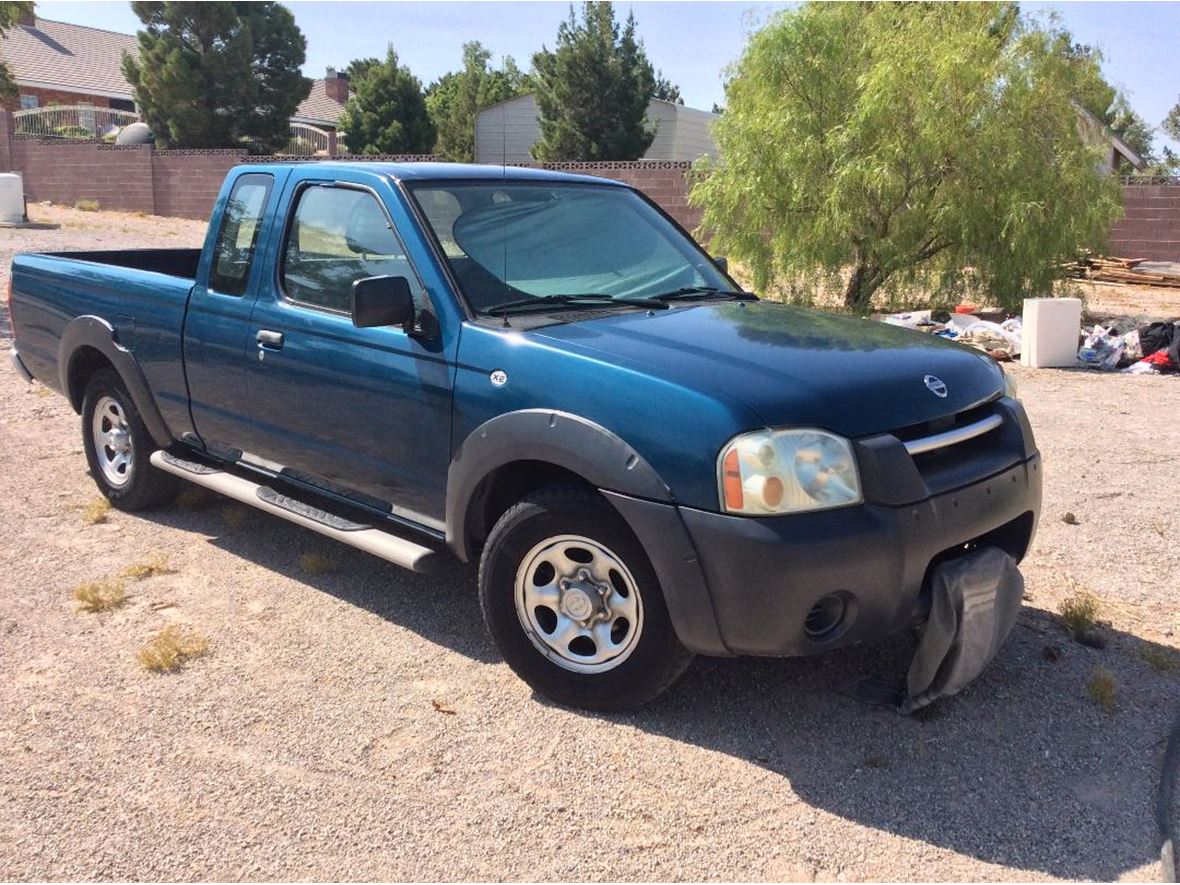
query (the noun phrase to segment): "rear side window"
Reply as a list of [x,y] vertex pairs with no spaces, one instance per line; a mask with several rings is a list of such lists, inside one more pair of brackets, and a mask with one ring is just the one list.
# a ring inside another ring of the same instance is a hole
[[266,208],[273,182],[272,175],[251,173],[241,176],[234,185],[227,203],[214,252],[209,287],[219,293],[238,296],[243,295],[247,288],[252,261],[261,228],[261,221]]
[[285,244],[282,277],[284,291],[288,299],[309,306],[347,313],[351,311],[351,292],[353,281],[369,277],[387,275],[407,277],[417,300],[422,301],[422,290],[401,242],[377,198],[369,192],[347,188],[311,185],[300,192]]

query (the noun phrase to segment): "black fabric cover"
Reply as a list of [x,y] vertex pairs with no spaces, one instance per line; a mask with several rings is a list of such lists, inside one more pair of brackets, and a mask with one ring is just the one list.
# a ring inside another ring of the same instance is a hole
[[986,547],[937,566],[932,576],[932,603],[929,618],[922,630],[922,637],[907,676],[906,695],[899,712],[909,713],[939,698],[956,694],[980,674],[1000,649],[1016,621],[1023,597],[1023,579],[1014,559],[998,547]]
[[1180,364],[1180,324],[1169,322],[1153,322],[1138,329],[1142,356],[1147,357],[1162,349],[1166,350],[1173,363]]

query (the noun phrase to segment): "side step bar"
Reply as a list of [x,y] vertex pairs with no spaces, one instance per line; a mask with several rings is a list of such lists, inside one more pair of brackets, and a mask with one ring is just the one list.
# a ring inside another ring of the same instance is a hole
[[437,561],[437,554],[429,548],[377,528],[359,524],[287,497],[272,489],[231,473],[203,464],[183,460],[159,449],[150,456],[150,463],[159,469],[258,509],[416,572],[423,573],[429,572]]

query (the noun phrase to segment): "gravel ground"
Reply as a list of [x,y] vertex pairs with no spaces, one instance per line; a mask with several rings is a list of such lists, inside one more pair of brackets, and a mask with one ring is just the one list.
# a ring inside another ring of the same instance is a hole
[[[0,371],[0,685],[0,879],[572,879],[841,880],[1154,879],[1158,877],[1152,810],[1164,737],[1180,696],[1180,616],[1174,591],[1180,568],[1180,441],[1174,418],[1180,404],[1180,379],[1015,368],[1045,459],[1045,507],[1037,542],[1026,564],[1027,608],[999,658],[974,686],[916,718],[904,718],[850,701],[835,691],[860,674],[901,671],[912,648],[906,639],[802,660],[697,660],[667,697],[636,715],[598,716],[558,708],[531,694],[499,660],[480,623],[472,569],[457,564],[434,577],[418,577],[265,515],[213,498],[90,525],[78,510],[98,497],[85,471],[77,419],[63,399],[20,382],[5,361]],[[58,232],[0,232],[0,274],[13,250],[200,244],[202,224],[37,208],[67,226]],[[127,605],[100,615],[77,613],[70,593],[81,582],[109,577],[159,552],[176,572],[129,582]],[[153,633],[172,622],[209,637],[209,653],[170,675],[148,675],[134,654]],[[1050,614],[1076,588],[1089,588],[1103,600],[1105,649],[1087,648],[1069,639]],[[1086,681],[1101,666],[1117,683],[1114,711],[1108,713],[1087,696]],[[308,574],[298,560],[307,552],[323,553],[334,570]]]

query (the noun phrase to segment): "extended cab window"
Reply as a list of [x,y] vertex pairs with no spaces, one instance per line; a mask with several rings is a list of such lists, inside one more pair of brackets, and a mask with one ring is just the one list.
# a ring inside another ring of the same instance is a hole
[[421,299],[421,289],[402,244],[377,198],[370,192],[340,187],[312,185],[300,192],[284,248],[282,279],[285,295],[292,301],[311,306],[348,313],[351,309],[352,283],[362,278],[387,275],[406,277],[417,297]]
[[272,176],[265,174],[247,174],[240,177],[234,185],[225,209],[214,252],[209,287],[218,293],[240,296],[246,292],[252,260],[261,228],[261,223],[273,182]]

